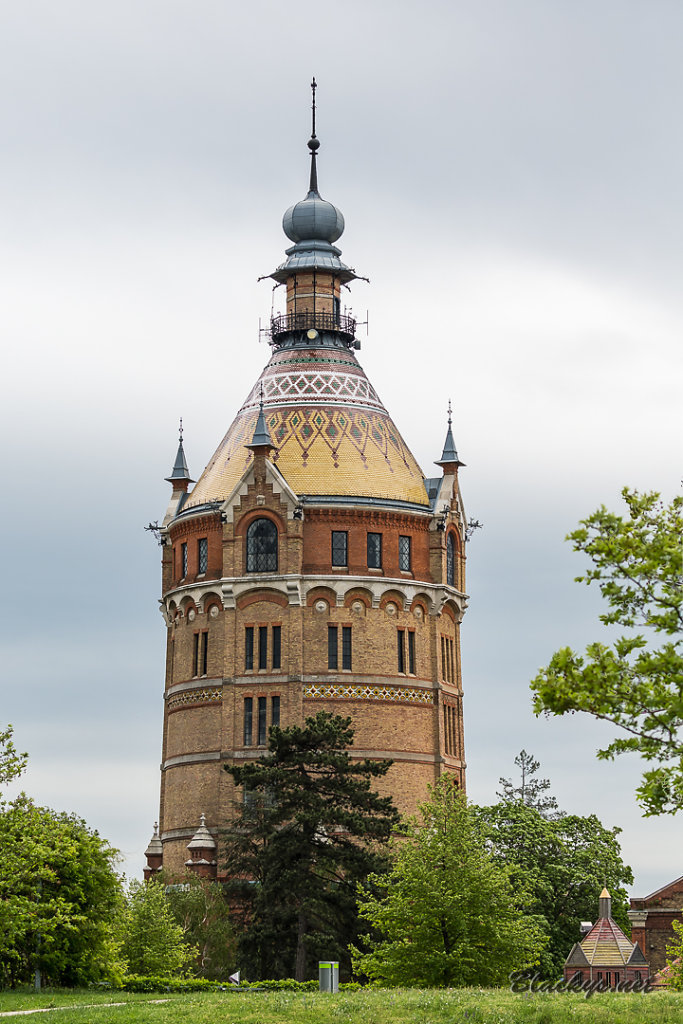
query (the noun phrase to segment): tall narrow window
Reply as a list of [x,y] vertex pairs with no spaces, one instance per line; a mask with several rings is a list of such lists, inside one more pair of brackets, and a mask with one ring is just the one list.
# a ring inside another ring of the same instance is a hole
[[266,721],[267,705],[267,698],[261,695],[258,699],[258,745],[265,745],[266,741],[266,735],[267,725]]
[[201,674],[205,676],[207,675],[208,663],[208,631],[203,631],[201,635]]
[[405,673],[405,630],[401,629],[397,629],[398,653],[398,673]]
[[247,530],[247,572],[276,572],[278,567],[278,535],[276,525],[269,519],[261,518],[251,523]]
[[280,696],[273,696],[271,699],[271,726],[280,726]]
[[346,567],[348,564],[348,533],[345,531],[332,531],[331,554],[331,564],[335,567]]
[[338,626],[328,626],[328,669],[338,670]]
[[281,669],[281,625],[274,625],[272,631],[272,670]]
[[254,627],[248,625],[245,629],[245,671],[253,670],[254,666]]
[[193,640],[193,650],[192,673],[193,678],[198,675],[199,661],[199,655],[200,633],[194,633]]
[[253,702],[253,697],[244,697],[244,704],[243,731],[243,742],[245,746],[250,746],[252,742]]
[[267,658],[268,650],[268,626],[261,626],[259,629],[259,641],[258,666],[260,670],[268,668],[268,662]]
[[408,573],[411,569],[411,536],[399,536],[399,569]]
[[382,564],[382,534],[378,533],[367,533],[367,562],[368,568],[381,568]]
[[448,585],[455,586],[455,545],[453,533],[449,533],[446,546],[446,581]]
[[198,574],[204,574],[207,572],[208,564],[208,538],[200,538],[198,541]]
[[342,670],[351,670],[352,664],[352,631],[350,626],[344,626],[342,629]]
[[408,631],[408,672],[413,675],[416,674],[415,641],[415,633],[412,631]]
[[182,578],[186,578],[188,571],[188,552],[187,543],[183,542],[181,545],[181,558]]

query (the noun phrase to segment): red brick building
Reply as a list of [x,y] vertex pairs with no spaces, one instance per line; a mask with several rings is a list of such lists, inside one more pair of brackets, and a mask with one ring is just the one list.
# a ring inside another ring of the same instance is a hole
[[672,925],[674,920],[683,921],[683,876],[666,885],[644,898],[631,900],[628,914],[631,922],[631,937],[633,942],[638,944],[646,958],[650,963],[653,973],[662,970],[666,963],[666,947],[675,937]]
[[465,767],[459,627],[465,610],[465,544],[467,524],[457,475],[461,466],[449,422],[436,476],[426,477],[360,365],[355,320],[342,308],[342,288],[358,278],[335,244],[345,228],[341,211],[320,197],[317,180],[318,139],[313,131],[310,146],[310,181],[307,196],[284,213],[287,258],[270,276],[284,291],[284,311],[271,319],[271,357],[196,483],[190,479],[181,440],[171,477],[172,497],[160,531],[163,555],[161,607],[168,633],[159,829],[149,867],[182,871],[188,859],[215,860],[217,854],[193,853],[192,842],[203,813],[210,834],[228,822],[239,794],[224,767],[261,756],[270,726],[296,724],[321,710],[352,716],[357,758],[392,758],[394,763],[382,785],[403,812],[412,812],[441,772],[451,772],[464,788]]
[[599,896],[599,919],[590,927],[582,940],[574,945],[565,963],[564,980],[579,983],[599,983],[606,988],[616,988],[628,983],[642,983],[649,978],[649,966],[639,946],[629,941],[611,916],[611,896],[605,887]]

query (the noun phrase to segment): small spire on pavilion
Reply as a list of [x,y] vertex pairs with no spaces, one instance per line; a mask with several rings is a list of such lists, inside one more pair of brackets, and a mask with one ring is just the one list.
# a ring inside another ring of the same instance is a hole
[[264,413],[263,396],[263,384],[261,383],[260,399],[259,414],[256,423],[253,436],[250,444],[246,445],[245,447],[253,449],[264,447],[275,448],[271,440],[267,426]]
[[449,398],[448,409],[448,426],[446,438],[441,458],[435,464],[445,467],[449,465],[464,466],[465,464],[460,461],[455,445],[452,430],[452,406]]
[[158,829],[158,822],[155,822],[153,835],[145,852],[145,856],[147,864],[143,871],[143,876],[145,881],[150,881],[158,872],[162,870],[163,856],[163,848]]
[[183,422],[181,417],[179,423],[179,444],[174,465],[170,476],[165,479],[175,485],[184,483],[186,490],[187,484],[195,482],[190,477],[183,446]]

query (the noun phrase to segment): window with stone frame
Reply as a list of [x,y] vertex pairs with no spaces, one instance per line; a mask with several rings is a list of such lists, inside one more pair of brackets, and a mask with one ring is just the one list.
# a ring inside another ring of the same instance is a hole
[[278,568],[278,533],[276,525],[268,518],[259,518],[251,523],[247,529],[246,544],[246,572],[276,572]]
[[208,630],[194,632],[193,641],[193,655],[192,676],[194,677],[207,675],[208,667]]
[[197,543],[198,547],[198,574],[206,574],[208,567],[208,538],[199,538]]
[[331,563],[333,567],[348,567],[348,531],[332,531],[331,536]]
[[342,669],[351,671],[352,666],[352,630],[350,626],[342,626]]
[[279,695],[275,695],[271,697],[271,726],[280,726],[280,715],[281,699]]
[[408,673],[414,675],[416,674],[416,663],[415,632],[411,630],[407,630],[408,650]]
[[186,542],[181,543],[181,578],[186,578],[188,571],[188,546]]
[[401,675],[405,673],[405,629],[397,629],[397,643],[398,665],[398,671]]
[[455,542],[453,533],[452,532],[448,534],[446,545],[446,581],[449,586],[455,586]]
[[274,625],[272,628],[272,670],[279,670],[281,667],[281,634],[282,630],[280,625]]
[[380,569],[382,566],[382,533],[369,532],[367,535],[367,562],[368,568],[373,568]]
[[248,746],[252,745],[253,727],[253,697],[245,697],[243,709],[243,745]]
[[266,719],[267,711],[267,698],[264,696],[258,696],[258,722],[257,743],[260,747],[266,744],[267,732],[267,723]]
[[411,537],[406,535],[400,535],[398,552],[399,556],[399,571],[408,572],[412,570],[411,547]]
[[268,666],[268,626],[260,626],[258,636],[259,649],[258,652],[258,664],[259,670],[265,670]]
[[254,667],[254,626],[247,626],[245,629],[245,671],[252,671]]
[[338,627],[335,625],[328,625],[328,669],[333,670],[338,670]]

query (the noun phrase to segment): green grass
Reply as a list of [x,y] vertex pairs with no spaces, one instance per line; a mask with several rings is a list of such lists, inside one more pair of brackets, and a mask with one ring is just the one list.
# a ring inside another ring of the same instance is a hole
[[[269,992],[265,993],[243,992],[144,995],[110,992],[0,993],[0,1011],[51,1006],[64,1007],[67,1011],[6,1020],[86,1024],[201,1024],[382,1024],[651,1024],[679,1024],[683,1019],[683,993],[621,994],[604,993],[588,999],[576,994],[535,995],[511,993],[505,990],[385,990],[367,989],[362,991],[341,993],[334,996],[316,993]],[[125,1003],[119,1007],[96,1006],[106,1002]],[[154,999],[167,999],[162,1003],[153,1003]]]

